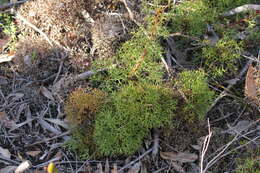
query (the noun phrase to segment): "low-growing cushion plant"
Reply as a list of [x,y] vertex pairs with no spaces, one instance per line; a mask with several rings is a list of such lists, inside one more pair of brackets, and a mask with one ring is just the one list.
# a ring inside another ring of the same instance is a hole
[[105,101],[106,94],[98,89],[94,89],[87,91],[87,89],[79,88],[70,94],[65,104],[65,108],[66,118],[68,121],[71,128],[72,135],[70,140],[65,143],[65,147],[66,147],[75,152],[78,153],[81,159],[85,159],[89,158],[95,154],[96,146],[93,139],[94,125],[95,120],[97,112]]
[[99,109],[103,102],[104,101],[105,93],[97,89],[93,89],[93,90],[88,92],[84,91],[87,89],[79,88],[77,89],[71,93],[66,102],[65,105],[66,118],[72,126],[77,126],[85,123],[85,121],[92,120],[93,120],[96,113]]
[[236,64],[241,55],[240,55],[243,50],[243,45],[235,40],[227,36],[224,36],[223,38],[219,40],[215,46],[208,46],[203,48],[201,58],[204,62],[204,67],[205,71],[207,71],[211,77],[220,77],[224,75],[224,74],[228,72],[232,74],[236,74],[237,70]]
[[146,136],[147,136],[150,129],[159,127],[170,124],[173,116],[176,104],[176,100],[172,91],[172,90],[166,87],[162,87],[145,83],[138,83],[136,84],[132,83],[111,94],[110,103],[106,104],[98,114],[97,116],[94,133],[94,138],[100,152],[105,155],[127,155],[132,154],[138,150]]
[[181,93],[182,92],[183,93],[185,98],[185,102],[182,106],[183,108],[182,112],[185,116],[184,118],[188,120],[190,122],[192,122],[196,120],[203,120],[206,115],[206,113],[213,100],[214,96],[214,92],[210,90],[207,83],[206,74],[201,70],[194,70],[190,71],[184,71],[179,74],[178,86]]

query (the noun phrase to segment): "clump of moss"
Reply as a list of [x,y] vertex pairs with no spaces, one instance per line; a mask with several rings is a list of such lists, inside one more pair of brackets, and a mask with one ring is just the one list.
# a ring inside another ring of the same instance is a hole
[[214,96],[214,92],[210,90],[207,84],[206,75],[202,70],[197,70],[195,71],[185,71],[179,74],[178,86],[180,91],[184,94],[185,102],[182,109],[184,116],[185,114],[185,119],[190,120],[188,121],[192,122],[196,120],[203,120],[206,115],[206,113],[213,100]]
[[97,112],[100,108],[104,102],[105,97],[105,93],[99,90],[95,89],[91,91],[87,92],[81,87],[70,94],[69,98],[66,102],[65,107],[66,118],[71,126],[72,132],[72,136],[70,140],[64,145],[73,151],[79,154],[82,159],[88,158],[95,153],[96,147],[93,138],[94,128],[94,124]]
[[173,112],[175,109],[176,101],[171,90],[167,88],[162,87],[145,83],[141,84],[134,84],[132,83],[122,88],[117,92],[111,93],[110,102],[104,106],[97,116],[94,134],[96,143],[100,152],[105,155],[128,155],[136,152],[141,145],[143,140],[146,136],[150,129],[169,124],[173,116]]
[[83,88],[80,88],[71,93],[65,105],[65,111],[67,120],[73,125],[71,126],[77,126],[82,124],[86,122],[86,121],[93,120],[96,113],[102,105],[103,101],[104,101],[105,93],[99,90],[95,89],[94,89],[88,93],[87,94]]
[[16,39],[16,35],[15,35],[17,31],[17,29],[13,21],[14,21],[13,16],[9,14],[1,13],[0,14],[0,32],[2,31],[12,39]]
[[216,17],[216,14],[214,10],[209,8],[209,6],[203,1],[205,0],[198,0],[194,1],[184,1],[183,3],[173,7],[172,14],[172,18],[173,32],[182,32],[180,33],[196,36],[200,36],[206,33],[207,25],[207,23],[212,23]]
[[236,171],[236,173],[260,173],[260,161],[256,158],[257,159],[252,158],[248,158],[244,160],[243,159],[243,163],[241,163],[238,167]]
[[133,37],[128,41],[122,45],[121,49],[118,51],[117,55],[109,59],[100,61],[99,60],[95,62],[93,67],[97,69],[109,67],[114,64],[117,67],[112,67],[107,71],[106,75],[102,74],[99,76],[94,76],[91,81],[94,83],[100,84],[99,87],[105,90],[110,91],[117,89],[126,84],[130,81],[137,81],[142,82],[144,81],[154,83],[160,83],[162,79],[163,71],[158,62],[162,56],[162,49],[160,45],[157,40],[151,39],[146,35],[143,29],[141,29],[135,33]]
[[71,138],[67,141],[64,143],[64,147],[76,153],[80,158],[81,159],[89,159],[95,149],[94,148],[95,146],[93,142],[92,136],[90,135],[91,133],[86,134],[87,130],[86,129],[81,127],[77,127],[72,129]]
[[237,70],[236,63],[237,61],[240,57],[243,50],[243,47],[242,43],[238,43],[236,40],[229,38],[231,37],[224,36],[223,38],[219,40],[215,46],[208,46],[203,48],[201,57],[204,62],[204,69],[213,77],[220,77],[224,75],[224,74],[228,72],[230,74],[236,74]]
[[[150,14],[145,17],[145,24],[139,26],[138,30],[132,33],[132,38],[123,44],[121,48],[118,50],[116,55],[106,60],[98,60],[94,63],[93,67],[96,69],[109,68],[106,74],[99,75],[92,77],[92,82],[99,86],[98,87],[107,91],[111,91],[116,90],[132,81],[139,82],[147,82],[156,84],[161,83],[163,76],[163,72],[162,68],[159,63],[163,57],[162,58],[163,50],[159,38],[167,36],[168,32],[164,26],[165,18],[164,12],[165,8],[161,8],[160,5],[156,6],[160,1],[154,1],[155,7],[150,7],[148,11],[147,1],[143,1],[143,6],[147,14],[150,9],[157,14],[153,15]],[[116,66],[111,68],[112,65]]]
[[1,47],[0,50],[1,51],[6,47],[8,47],[9,51],[14,50],[15,44],[17,40],[17,35],[16,37],[17,31],[17,27],[15,25],[13,15],[2,13],[0,13],[0,39],[7,39],[8,41],[7,46]]

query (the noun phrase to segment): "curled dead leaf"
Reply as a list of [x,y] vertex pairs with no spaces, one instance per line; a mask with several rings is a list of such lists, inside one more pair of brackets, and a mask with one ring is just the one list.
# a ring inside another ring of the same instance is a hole
[[42,94],[47,98],[53,101],[55,100],[52,93],[46,88],[42,86],[41,85],[40,89],[39,89],[41,94]]
[[257,67],[253,67],[253,66],[251,63],[250,65],[247,72],[245,84],[245,96],[251,101],[253,101],[256,105],[260,106],[260,73],[258,69],[257,71]]

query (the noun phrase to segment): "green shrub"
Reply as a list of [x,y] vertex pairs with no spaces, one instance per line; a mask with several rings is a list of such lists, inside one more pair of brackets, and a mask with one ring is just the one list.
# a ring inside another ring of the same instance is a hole
[[[163,50],[163,49],[159,42],[161,37],[165,37],[169,34],[164,24],[166,17],[164,14],[164,9],[157,5],[161,3],[166,3],[166,0],[154,0],[153,2],[154,6],[147,5],[147,0],[143,1],[143,11],[146,15],[144,25],[139,26],[138,30],[132,33],[132,38],[124,43],[115,56],[105,60],[104,59],[95,61],[92,67],[96,70],[105,68],[110,68],[106,74],[96,75],[92,77],[92,81],[96,87],[97,86],[102,89],[110,92],[118,89],[132,81],[147,82],[157,84],[161,83],[163,76],[163,69],[161,65],[160,66]],[[111,68],[112,65],[117,66]]]
[[10,14],[0,13],[0,29],[4,31],[3,32],[9,36],[13,39],[15,38],[15,34],[17,30],[17,29],[13,21],[13,19],[14,21],[13,16],[9,15]]
[[0,14],[0,38],[2,34],[1,33],[2,32],[7,35],[10,39],[9,43],[8,41],[8,46],[9,50],[13,50],[15,46],[15,44],[17,40],[16,34],[17,32],[17,28],[14,22],[13,16],[9,14],[1,13]]
[[[64,148],[68,149],[73,152],[78,154],[77,155],[81,158],[79,159],[89,159],[94,150],[91,147],[94,145],[92,136],[90,136],[88,132],[86,135],[86,129],[78,127],[77,128],[73,128],[71,131],[71,138],[64,143]],[[90,144],[91,141],[91,146]]]
[[196,70],[198,71],[185,71],[179,74],[178,86],[186,99],[184,104],[183,105],[183,114],[185,115],[185,119],[188,119],[191,123],[195,120],[203,120],[206,115],[206,113],[213,100],[214,96],[214,92],[210,90],[207,84],[206,78],[206,74],[201,70]]
[[173,7],[172,14],[172,24],[173,32],[182,32],[180,33],[196,36],[200,36],[206,33],[207,25],[207,23],[212,23],[214,20],[216,16],[216,12],[214,9],[210,9],[208,5],[202,0],[197,0],[195,1],[185,1],[182,3],[178,5]]
[[107,74],[102,74],[93,76],[92,81],[93,83],[98,84],[101,89],[109,91],[112,91],[121,87],[121,86],[126,84],[130,81],[137,81],[142,82],[144,81],[154,83],[161,83],[163,74],[161,66],[157,63],[161,61],[162,53],[162,49],[159,43],[154,39],[149,38],[145,33],[142,27],[138,32],[134,33],[133,37],[128,41],[122,45],[121,49],[118,51],[117,55],[110,59],[104,60],[97,60],[93,66],[95,69],[99,69],[109,67],[114,64],[117,67],[113,67],[107,71]]
[[255,158],[257,159],[253,159],[247,158],[249,159],[245,159],[242,164],[239,165],[236,171],[236,173],[260,173],[260,163],[259,159]]
[[240,55],[243,49],[242,43],[238,43],[238,42],[230,38],[231,37],[224,36],[223,38],[219,40],[215,46],[208,46],[203,48],[201,57],[204,62],[204,67],[205,71],[209,73],[211,77],[220,77],[224,75],[224,73],[228,72],[231,74],[236,74],[237,71],[236,62],[240,57]]
[[110,103],[106,104],[97,116],[94,134],[96,143],[100,152],[105,155],[127,155],[132,154],[137,151],[150,129],[170,124],[173,113],[175,109],[176,101],[171,90],[167,88],[145,83],[136,85],[132,83],[122,88],[117,92],[112,93],[110,99]]

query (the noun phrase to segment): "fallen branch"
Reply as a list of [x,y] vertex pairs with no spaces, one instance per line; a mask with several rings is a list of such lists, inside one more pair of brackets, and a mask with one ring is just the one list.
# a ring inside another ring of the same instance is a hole
[[212,134],[212,130],[211,132],[209,120],[208,118],[208,133],[209,133],[205,138],[202,149],[201,153],[200,164],[200,173],[204,173],[208,170],[204,170],[203,167],[204,159],[206,152],[207,152],[210,141]]
[[[253,142],[255,142],[258,138],[259,140],[259,136],[255,137],[255,138],[250,140],[246,143],[228,151],[227,150],[229,147],[241,138],[258,130],[259,129],[254,129],[244,134],[238,133],[237,134],[232,140],[225,145],[216,150],[212,155],[207,158],[209,158],[213,155],[214,156],[216,154],[216,156],[209,161],[206,165],[203,171],[203,173],[206,173],[209,168],[211,167],[218,161],[224,157],[239,149],[244,147],[248,145]],[[257,120],[249,125],[250,126],[257,124],[260,120],[259,118],[258,120]],[[219,153],[217,154],[215,153]]]
[[248,11],[253,10],[260,10],[260,5],[252,4],[247,4],[240,6],[224,13],[222,16],[225,17],[234,15],[239,13]]

